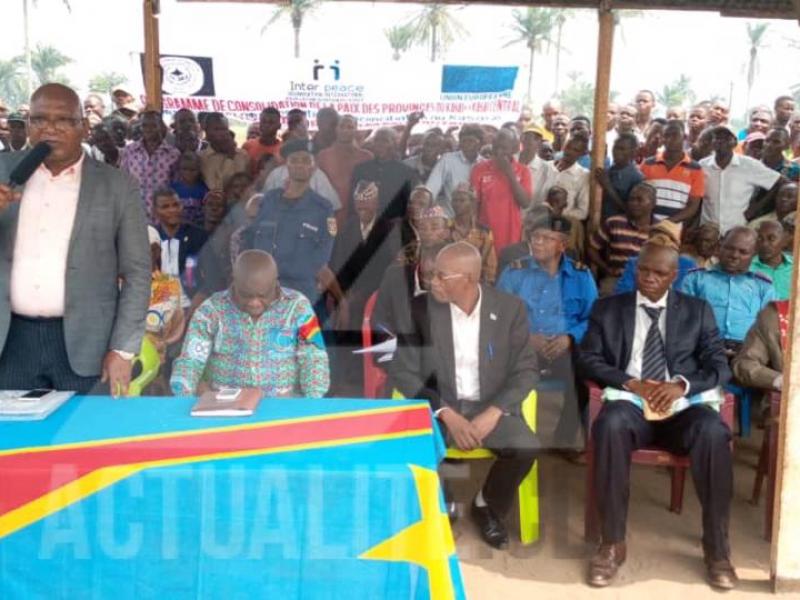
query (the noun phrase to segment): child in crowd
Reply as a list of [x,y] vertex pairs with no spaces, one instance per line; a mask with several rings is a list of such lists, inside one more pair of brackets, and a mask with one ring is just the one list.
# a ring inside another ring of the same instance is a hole
[[185,222],[202,228],[204,222],[203,205],[208,189],[202,178],[199,155],[193,151],[186,151],[180,156],[175,180],[171,183],[171,187],[176,193],[183,207],[183,217]]
[[595,178],[597,182],[603,189],[602,204],[602,222],[612,216],[625,214],[628,197],[632,189],[644,180],[644,176],[636,165],[634,159],[638,146],[638,142],[635,135],[631,133],[622,133],[616,138],[612,150],[613,163],[607,170],[599,167],[595,171]]

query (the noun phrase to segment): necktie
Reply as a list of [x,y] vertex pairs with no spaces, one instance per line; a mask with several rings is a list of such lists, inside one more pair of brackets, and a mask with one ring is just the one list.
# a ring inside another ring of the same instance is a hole
[[643,353],[642,361],[641,380],[650,380],[664,381],[666,373],[666,358],[664,344],[659,328],[659,317],[664,308],[660,307],[650,307],[643,305],[641,306],[651,320],[651,324],[648,330]]

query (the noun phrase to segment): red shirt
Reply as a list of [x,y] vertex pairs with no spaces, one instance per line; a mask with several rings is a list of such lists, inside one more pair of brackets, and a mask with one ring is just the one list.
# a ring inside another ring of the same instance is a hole
[[[470,183],[476,194],[478,205],[479,220],[492,230],[494,241],[495,251],[499,254],[504,247],[519,242],[521,238],[521,228],[522,222],[521,211],[514,198],[510,182],[498,168],[492,159],[479,163],[471,170]],[[529,196],[532,192],[532,179],[530,170],[513,159],[512,164],[513,172],[522,187]]]
[[259,138],[248,140],[242,145],[242,149],[246,151],[251,160],[250,173],[254,178],[258,174],[259,162],[262,156],[266,154],[272,154],[278,162],[282,162],[280,154],[281,142],[279,141],[271,145],[264,145]]

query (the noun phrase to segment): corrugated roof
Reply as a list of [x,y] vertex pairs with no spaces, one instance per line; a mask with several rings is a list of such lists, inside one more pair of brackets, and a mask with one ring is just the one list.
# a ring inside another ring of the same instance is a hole
[[[800,19],[800,0],[609,0],[605,3],[601,0],[541,0],[533,2],[498,0],[438,0],[444,3],[466,5],[464,4],[545,6],[585,8],[598,9],[603,3],[614,9],[717,11],[724,16],[733,16],[759,18]],[[181,2],[231,2],[277,4],[281,0],[177,0]],[[380,1],[409,2],[420,2],[420,0],[376,0]]]

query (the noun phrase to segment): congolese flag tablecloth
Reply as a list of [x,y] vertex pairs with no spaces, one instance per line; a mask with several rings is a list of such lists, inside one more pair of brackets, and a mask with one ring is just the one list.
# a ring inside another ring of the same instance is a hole
[[346,400],[265,400],[251,419],[190,418],[191,398],[141,398],[118,400],[100,397],[76,397],[43,422],[0,422],[0,598],[7,600],[40,598],[95,599],[267,598],[271,600],[308,599],[463,599],[463,584],[435,469],[445,450],[426,402]]

